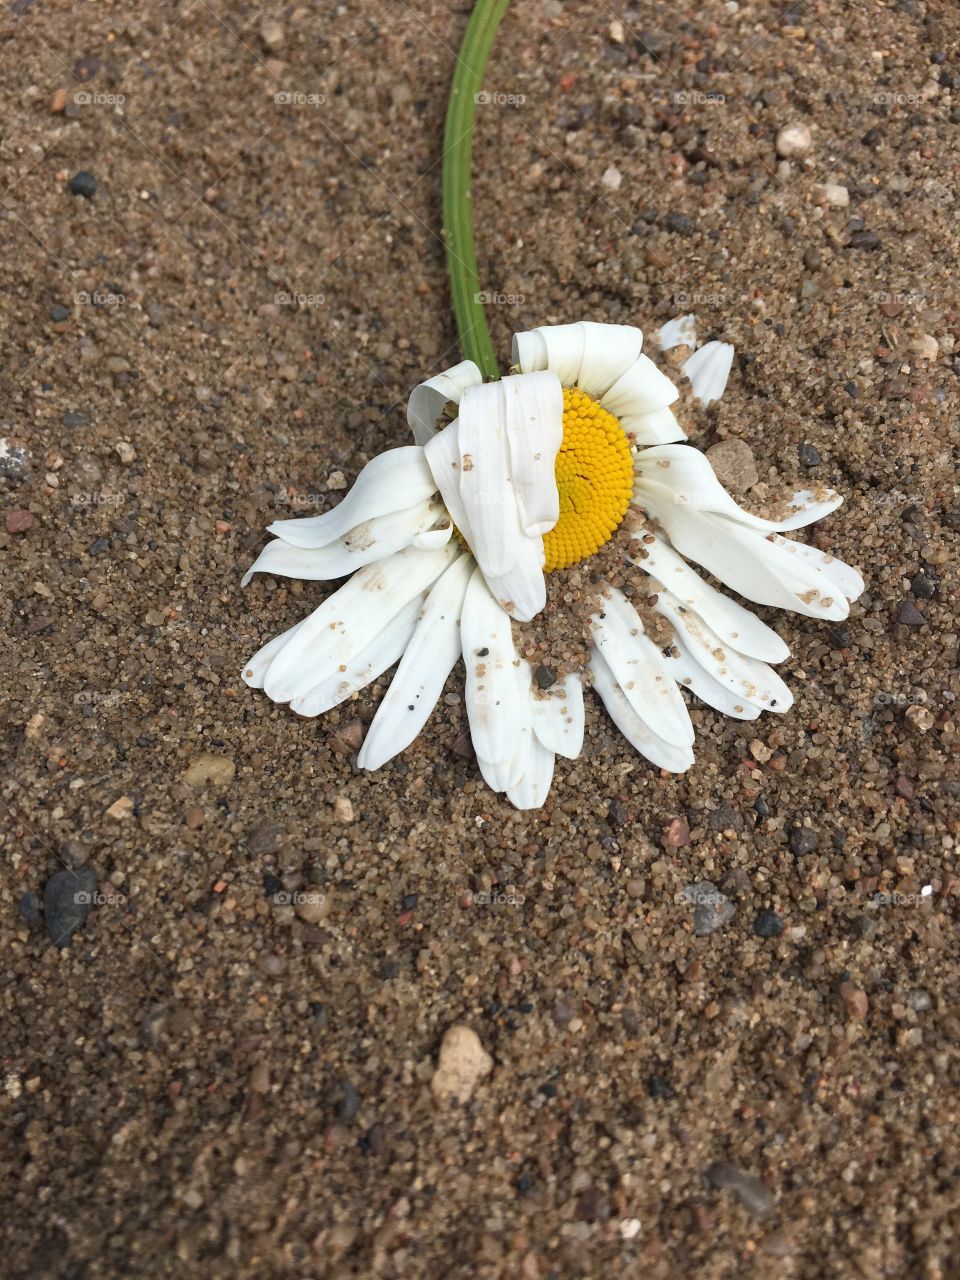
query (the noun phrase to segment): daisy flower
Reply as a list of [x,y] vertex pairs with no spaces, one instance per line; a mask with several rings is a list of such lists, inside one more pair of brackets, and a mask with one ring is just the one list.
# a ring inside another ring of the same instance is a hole
[[[692,765],[694,735],[683,690],[726,715],[745,720],[791,707],[791,692],[772,668],[790,653],[775,631],[696,572],[694,563],[748,601],[834,621],[845,617],[864,585],[856,570],[811,546],[782,536],[833,512],[843,499],[832,491],[800,491],[767,518],[745,512],[723,488],[706,457],[689,444],[672,408],[681,393],[643,350],[638,328],[584,322],[536,329],[514,336],[512,374],[488,384],[469,360],[422,383],[409,397],[408,418],[415,443],[372,458],[338,506],[316,517],[278,521],[268,528],[273,537],[243,580],[260,573],[317,581],[345,580],[312,614],[266,644],[244,668],[244,681],[303,716],[320,716],[398,665],[359,751],[358,766],[376,770],[410,745],[423,729],[455,665],[464,659],[466,712],[479,768],[486,782],[520,808],[538,808],[550,789],[556,755],[576,759],[584,739],[584,687],[592,687],[625,739],[658,768],[680,773]],[[695,398],[706,404],[723,394],[734,351],[726,342],[697,346],[694,318],[688,315],[666,325],[658,335],[662,349],[687,348],[682,368]],[[440,427],[450,405],[458,416]]]

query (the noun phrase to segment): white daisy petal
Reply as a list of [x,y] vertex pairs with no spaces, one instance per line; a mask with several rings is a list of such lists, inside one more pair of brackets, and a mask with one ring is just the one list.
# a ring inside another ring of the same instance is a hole
[[721,684],[700,665],[683,643],[678,635],[674,642],[679,656],[668,658],[668,666],[678,684],[683,688],[687,688],[700,700],[723,714],[746,721],[758,719],[762,708],[739,695],[735,694]]
[[[669,490],[662,486],[645,484],[642,494],[642,506],[647,513],[657,519],[677,551],[705,569],[733,590],[755,603],[790,610],[810,616],[821,616],[817,575],[812,573],[813,582],[799,582],[793,574],[788,581],[773,567],[771,554],[774,546],[768,538],[733,521],[674,502]],[[808,602],[797,597],[798,585]]]
[[614,723],[630,744],[641,754],[655,765],[670,772],[682,773],[694,763],[694,756],[690,746],[679,746],[666,742],[657,736],[631,706],[608,664],[595,647],[591,653],[591,668],[594,688]]
[[569,673],[543,695],[538,697],[534,690],[530,703],[533,730],[542,745],[550,751],[570,759],[576,759],[581,753],[584,734],[584,703],[581,679],[576,673]]
[[686,440],[686,435],[669,406],[664,408],[634,415],[626,414],[620,417],[619,421],[624,432],[634,437],[638,445],[647,447]]
[[418,534],[412,539],[411,546],[428,550],[441,548],[450,540],[453,531],[451,522],[447,520],[446,522]]
[[474,565],[471,555],[461,555],[431,588],[393,680],[374,717],[358,756],[358,766],[370,770],[377,769],[409,746],[420,732],[435,707],[447,678],[461,654],[460,620],[464,597]]
[[515,334],[513,338],[513,363],[519,366],[522,373],[550,370],[555,374],[563,386],[570,387],[576,385],[582,362],[585,339],[585,329],[580,323],[542,327],[531,331]]
[[353,486],[341,502],[330,511],[318,516],[273,522],[268,528],[269,532],[291,544],[304,547],[323,547],[345,534],[354,527],[376,518],[409,508],[429,498],[437,487],[422,450],[416,446],[404,446],[378,455],[365,465]]
[[594,644],[606,661],[629,703],[656,736],[677,746],[688,746],[693,743],[694,735],[687,708],[667,667],[665,658],[656,645],[644,634],[642,621],[629,601],[614,587],[605,592],[602,616],[596,613],[591,620]]
[[302,717],[313,717],[325,713],[374,681],[400,658],[412,636],[424,598],[418,595],[400,610],[358,654],[329,673],[307,692],[291,699],[290,708]]
[[513,757],[498,763],[487,762],[478,756],[477,763],[484,780],[491,790],[497,793],[505,793],[511,784],[515,770],[515,761]]
[[655,609],[672,623],[685,648],[698,664],[715,680],[738,697],[764,709],[782,713],[792,705],[793,697],[787,685],[767,664],[739,653],[731,646],[725,646],[715,632],[695,613],[682,611],[678,600],[667,590],[658,595]]
[[518,621],[529,621],[541,612],[546,602],[546,587],[543,568],[545,558],[542,538],[529,538],[521,532],[518,522],[516,527],[515,542],[516,559],[508,571],[501,575],[485,574],[487,585],[494,598],[509,615]]
[[438,552],[407,548],[384,560],[360,569],[305,620],[302,628],[271,663],[264,686],[267,695],[276,701],[287,701],[310,690],[333,669],[359,655],[392,618],[412,599],[427,589],[459,553],[456,545],[452,542]]
[[473,533],[472,524],[460,494],[460,465],[459,420],[455,420],[440,432],[436,434],[424,448],[424,453],[444,503],[454,523],[468,543],[472,541]]
[[555,477],[555,459],[563,438],[563,388],[554,374],[543,372],[502,378],[501,383],[504,393],[506,432],[509,449],[511,473],[523,531],[530,536],[542,535],[553,528],[559,516],[559,497]]
[[696,318],[694,314],[689,314],[675,318],[663,325],[658,332],[658,341],[661,348],[666,351],[680,345],[689,346],[692,350],[696,345]]
[[734,348],[731,344],[715,341],[707,343],[689,357],[682,366],[684,373],[690,381],[694,396],[704,405],[720,398],[725,390],[734,355]]
[[603,407],[623,421],[660,410],[673,403],[679,398],[679,392],[671,380],[647,357],[641,354],[637,359],[609,389],[601,398],[600,402]]
[[579,387],[593,398],[602,401],[607,392],[635,363],[640,355],[643,341],[641,329],[632,326],[583,322],[584,344],[580,368],[576,382]]
[[415,387],[409,398],[407,408],[407,420],[417,445],[425,446],[435,433],[436,425],[446,406],[451,403],[459,405],[465,389],[482,383],[482,373],[474,362],[466,360]]
[[789,657],[790,650],[781,637],[752,613],[708,584],[663,540],[654,536],[653,540],[643,542],[641,555],[631,561],[673,593],[685,608],[693,609],[714,629],[724,644],[732,645],[740,652],[766,662],[778,663]]
[[503,383],[495,382],[472,388],[463,397],[459,420],[460,476],[460,497],[468,512],[472,533],[471,548],[485,575],[502,575],[511,568],[517,557],[516,529],[519,519],[516,496],[513,490]]
[[830,581],[839,593],[852,603],[863,593],[865,586],[863,577],[856,569],[835,557],[811,545],[797,542],[791,539],[781,539],[796,553],[816,566]]
[[828,515],[842,503],[842,496],[829,490],[821,498],[806,490],[796,492],[790,500],[790,511],[783,519],[773,520],[753,515],[741,508],[723,486],[708,459],[693,446],[678,444],[665,444],[644,449],[637,457],[634,470],[642,482],[634,491],[642,504],[646,484],[660,485],[670,489],[670,500],[677,505],[688,505],[698,510],[722,514],[750,528],[771,532],[781,532],[794,530]]
[[555,758],[554,752],[548,749],[535,735],[531,734],[527,752],[524,770],[519,780],[508,787],[506,794],[508,798],[517,809],[528,810],[539,808],[543,805],[549,792],[553,777]]
[[249,687],[262,690],[269,667],[278,654],[303,626],[303,619],[293,626],[269,641],[252,657],[243,669],[242,678]]
[[461,620],[461,641],[466,672],[465,699],[473,745],[478,757],[493,764],[499,764],[513,759],[519,732],[529,723],[528,699],[521,691],[518,679],[518,658],[514,647],[510,618],[490,594],[479,566],[474,572],[466,591]]
[[[294,546],[280,537],[268,543],[240,583],[245,587],[257,572],[311,581],[325,581],[347,576],[365,565],[384,558],[412,544],[417,546],[417,541],[443,511],[439,501],[431,500],[403,510],[372,519],[352,529],[344,536],[323,547]],[[449,530],[437,545],[442,545],[449,536]]]

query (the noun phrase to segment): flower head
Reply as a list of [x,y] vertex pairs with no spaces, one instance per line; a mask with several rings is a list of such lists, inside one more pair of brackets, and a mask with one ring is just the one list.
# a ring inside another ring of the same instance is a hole
[[[787,645],[765,623],[697,575],[692,560],[748,600],[822,618],[843,619],[864,585],[857,571],[813,547],[781,536],[832,512],[842,500],[836,493],[799,491],[772,519],[748,514],[724,490],[707,459],[690,445],[671,407],[680,396],[673,382],[641,351],[642,334],[634,327],[582,323],[537,329],[514,336],[514,374],[488,384],[469,360],[424,382],[409,397],[408,420],[416,443],[372,458],[340,505],[317,517],[274,522],[270,541],[243,581],[260,572],[320,581],[347,578],[311,615],[265,645],[244,668],[245,682],[304,716],[319,716],[399,664],[357,756],[361,768],[376,769],[409,746],[423,728],[458,660],[464,659],[466,708],[478,765],[487,783],[522,809],[541,806],[550,788],[556,755],[577,758],[584,736],[584,684],[591,684],[625,738],[655,766],[678,773],[692,765],[694,736],[683,689],[725,714],[746,720],[789,709],[792,694],[770,665],[788,657]],[[723,342],[696,347],[695,320],[688,315],[663,327],[660,345],[691,349],[682,367],[695,397],[705,404],[723,394],[734,350]],[[449,404],[458,417],[437,429]]]

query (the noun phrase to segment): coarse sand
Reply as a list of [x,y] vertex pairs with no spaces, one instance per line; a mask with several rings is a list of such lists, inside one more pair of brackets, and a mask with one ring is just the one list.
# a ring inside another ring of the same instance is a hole
[[544,809],[522,814],[484,787],[471,752],[458,674],[416,746],[375,775],[356,771],[355,757],[384,680],[319,721],[299,719],[240,682],[243,661],[322,600],[325,586],[260,577],[239,589],[271,519],[328,509],[373,454],[408,441],[403,405],[414,384],[459,358],[440,237],[440,160],[446,95],[469,8],[405,0],[305,3],[13,0],[0,15],[2,118],[0,405],[4,646],[0,660],[4,769],[0,911],[0,1271],[33,1280],[403,1277],[408,1280],[725,1280],[949,1280],[960,1275],[956,672],[960,23],[953,0],[595,4],[516,0],[497,37],[478,109],[473,196],[482,286],[505,367],[513,330],[585,318],[655,328],[685,311],[737,351],[724,401],[687,418],[692,441],[725,465],[740,502],[761,511],[797,487],[836,486],[846,504],[802,537],[862,568],[868,588],[843,625],[761,611],[789,643],[793,710],[744,725],[692,704],[697,761],[685,776],[665,776],[631,751],[590,694],[583,756],[559,765]]

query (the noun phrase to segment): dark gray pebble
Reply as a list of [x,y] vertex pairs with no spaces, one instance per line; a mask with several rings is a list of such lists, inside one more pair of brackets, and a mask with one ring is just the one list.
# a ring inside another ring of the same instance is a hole
[[821,453],[811,444],[805,442],[800,445],[799,450],[799,455],[801,464],[808,467],[818,466],[822,461]]
[[899,611],[897,620],[902,625],[912,627],[926,626],[927,620],[925,616],[909,598],[905,598],[902,602]]
[[768,939],[778,937],[784,931],[784,923],[777,913],[770,910],[762,910],[756,916],[753,927],[754,932],[757,936]]
[[819,838],[816,832],[806,827],[794,827],[789,834],[788,840],[790,851],[796,856],[802,856],[813,852],[819,847]]
[[37,893],[27,892],[20,897],[17,904],[17,909],[20,915],[31,924],[37,923],[41,916],[41,905]]
[[67,946],[76,930],[83,925],[93,906],[97,890],[97,879],[95,871],[89,865],[72,870],[62,870],[57,872],[48,880],[44,890],[44,912],[47,931],[55,946],[62,948]]
[[94,176],[87,171],[80,171],[69,180],[68,188],[71,194],[89,199],[93,197],[97,189],[97,182]]

